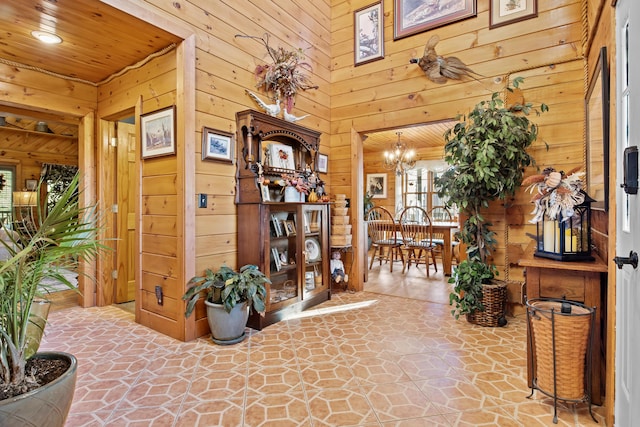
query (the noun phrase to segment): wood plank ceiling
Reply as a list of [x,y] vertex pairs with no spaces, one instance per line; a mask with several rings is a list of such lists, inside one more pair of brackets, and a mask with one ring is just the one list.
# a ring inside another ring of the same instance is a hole
[[[49,73],[96,84],[162,50],[173,44],[180,44],[180,38],[97,0],[3,0],[0,5],[0,62],[10,65],[17,63]],[[4,106],[0,98],[0,116],[7,118],[8,123],[24,124],[30,120],[45,120],[53,127],[54,121],[65,122],[65,118],[45,113],[22,110],[19,106]],[[43,31],[54,33],[63,39],[60,44],[44,44],[31,35],[32,31]]]
[[[96,84],[174,43],[181,42],[178,37],[97,0],[9,0],[0,5],[0,61],[4,60],[72,78],[76,78]],[[429,125],[387,130],[368,134],[364,146],[365,153],[382,152],[397,140],[396,131],[402,131],[402,140],[421,152],[435,147],[440,150],[444,143],[442,135],[451,123],[437,123]],[[31,31],[46,31],[55,33],[63,39],[62,43],[55,45],[46,45],[31,36]],[[15,108],[3,107],[0,99],[0,116],[15,116],[16,120],[33,118],[27,113]],[[36,115],[38,119],[46,119],[50,124],[55,118]]]
[[[38,68],[55,73],[96,83],[125,68],[136,63],[174,43],[179,43],[179,38],[163,30],[96,0],[4,0],[0,6],[0,58]],[[45,31],[54,33],[62,38],[62,43],[53,45],[44,44],[32,36],[31,31]]]
[[[413,126],[400,129],[392,129],[376,132],[368,133],[363,143],[363,151],[365,155],[374,154],[382,154],[385,150],[389,150],[391,146],[397,142],[398,138],[397,132],[401,132],[400,139],[410,147],[416,150],[418,158],[427,158],[431,159],[443,157],[444,135],[445,131],[453,127],[456,121],[444,121]],[[437,153],[433,152],[437,149]]]

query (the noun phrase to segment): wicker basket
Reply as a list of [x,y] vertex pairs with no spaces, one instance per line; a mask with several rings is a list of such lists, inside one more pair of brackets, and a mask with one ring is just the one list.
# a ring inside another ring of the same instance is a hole
[[483,292],[482,303],[485,309],[483,312],[477,311],[466,316],[468,322],[482,326],[494,327],[499,326],[504,326],[504,324],[500,323],[500,319],[504,317],[507,295],[507,286],[505,282],[494,281],[494,284],[483,284]]
[[[536,386],[543,392],[551,396],[555,396],[562,400],[583,400],[586,394],[585,379],[585,361],[593,313],[593,309],[572,301],[563,301],[571,306],[571,313],[561,313],[562,301],[537,299],[526,302],[533,336]],[[555,374],[556,391],[554,394],[554,356],[556,361]],[[555,356],[554,353],[554,329],[555,331]]]

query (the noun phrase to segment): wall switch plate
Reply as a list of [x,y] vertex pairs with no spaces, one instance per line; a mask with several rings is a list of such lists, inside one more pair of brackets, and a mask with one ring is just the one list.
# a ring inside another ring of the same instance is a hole
[[198,207],[201,208],[206,208],[207,206],[207,194],[199,194],[198,203]]

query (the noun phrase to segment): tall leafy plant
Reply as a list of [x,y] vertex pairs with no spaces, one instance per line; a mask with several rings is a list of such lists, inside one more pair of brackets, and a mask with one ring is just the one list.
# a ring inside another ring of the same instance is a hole
[[30,354],[27,350],[29,344],[27,329],[31,321],[31,308],[35,299],[41,296],[47,290],[41,286],[44,279],[52,279],[69,287],[75,288],[64,275],[65,269],[75,269],[79,256],[86,260],[94,258],[102,248],[98,235],[98,214],[95,206],[81,207],[79,203],[79,176],[76,174],[45,217],[38,215],[37,222],[32,229],[19,233],[9,229],[4,223],[0,230],[7,238],[0,241],[8,254],[7,258],[0,261],[0,386],[30,389],[29,378],[25,371],[26,361]]
[[[451,129],[445,132],[445,161],[451,166],[434,182],[440,197],[447,199],[449,206],[457,205],[465,219],[458,238],[467,246],[467,258],[456,268],[450,282],[455,283],[454,291],[450,295],[450,301],[454,306],[452,313],[456,318],[460,315],[484,310],[482,303],[482,284],[488,283],[498,274],[495,265],[488,262],[497,242],[490,222],[486,221],[483,212],[495,200],[502,200],[514,194],[522,182],[525,167],[535,164],[533,159],[526,150],[537,139],[538,127],[528,119],[531,112],[538,114],[548,110],[547,105],[541,104],[538,111],[531,103],[519,104],[507,108],[498,93],[493,93],[491,99],[479,103]],[[513,80],[513,88],[507,86],[506,91],[512,91],[522,83],[522,77]]]

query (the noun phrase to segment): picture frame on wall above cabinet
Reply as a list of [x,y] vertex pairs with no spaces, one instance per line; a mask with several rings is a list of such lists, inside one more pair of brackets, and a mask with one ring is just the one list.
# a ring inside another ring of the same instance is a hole
[[490,29],[491,29],[537,17],[538,13],[538,0],[490,0]]
[[381,0],[377,2],[357,10],[354,13],[354,26],[355,32],[354,36],[355,44],[354,52],[355,56],[354,60],[356,66],[384,58],[384,30],[383,19],[384,13]]
[[231,133],[212,129],[207,127],[203,127],[202,136],[202,160],[211,160],[229,163],[233,163],[234,143],[234,135]]
[[141,131],[142,159],[146,159],[159,156],[172,155],[176,153],[175,122],[176,124],[175,110],[175,106],[172,106],[141,115]]
[[601,47],[597,62],[589,82],[589,86],[585,100],[586,126],[587,181],[587,193],[596,201],[591,205],[591,209],[608,211],[609,185],[609,130],[610,126],[609,109],[609,77],[606,47]]
[[396,40],[439,27],[458,21],[477,16],[477,0],[460,0],[453,2],[449,2],[450,7],[437,7],[439,2],[406,0],[394,0],[394,40]]
[[317,158],[317,171],[320,173],[328,173],[328,155],[324,154],[318,153]]

